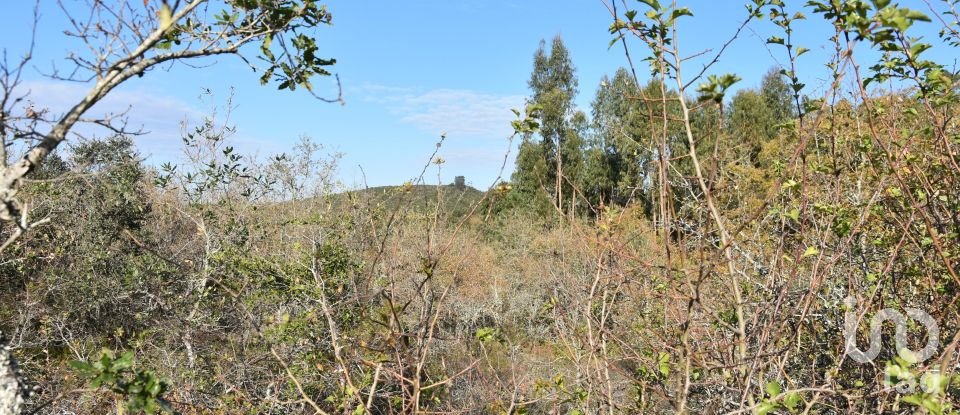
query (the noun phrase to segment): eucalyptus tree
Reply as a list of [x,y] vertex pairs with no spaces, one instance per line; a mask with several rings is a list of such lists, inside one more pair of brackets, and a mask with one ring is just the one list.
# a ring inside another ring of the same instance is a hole
[[541,106],[539,140],[535,144],[533,136],[528,134],[521,144],[514,180],[521,189],[537,189],[553,187],[552,198],[557,209],[563,209],[566,191],[570,191],[582,165],[583,129],[586,117],[575,109],[574,100],[578,91],[578,84],[572,59],[560,36],[556,36],[547,50],[546,41],[542,41],[534,56],[534,67],[528,84],[532,93],[529,103]]

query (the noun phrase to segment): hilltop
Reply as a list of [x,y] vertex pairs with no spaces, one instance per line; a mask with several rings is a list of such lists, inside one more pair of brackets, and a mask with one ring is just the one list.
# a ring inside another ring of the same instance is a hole
[[429,211],[437,208],[438,199],[443,210],[454,214],[465,213],[482,198],[485,192],[469,186],[460,187],[453,185],[420,185],[381,186],[343,192],[333,196],[335,201],[346,202],[353,204],[379,206],[386,209],[395,209],[405,205],[416,211]]

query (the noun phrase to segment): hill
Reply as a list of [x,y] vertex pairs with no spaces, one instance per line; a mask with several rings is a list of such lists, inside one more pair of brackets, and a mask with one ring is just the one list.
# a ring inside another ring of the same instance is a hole
[[406,207],[414,211],[426,212],[435,210],[439,203],[441,210],[449,213],[455,217],[468,213],[472,206],[482,199],[484,192],[469,186],[459,187],[451,185],[403,185],[399,186],[381,186],[344,192],[332,196],[334,204],[347,203],[351,205],[376,206],[388,210],[394,210],[402,207]]

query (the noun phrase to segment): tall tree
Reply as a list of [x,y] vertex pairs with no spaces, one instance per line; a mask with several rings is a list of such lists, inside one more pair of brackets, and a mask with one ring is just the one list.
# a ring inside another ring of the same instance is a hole
[[[568,50],[559,36],[555,36],[548,51],[546,41],[542,41],[534,56],[534,67],[528,84],[532,92],[529,102],[541,106],[539,140],[539,145],[528,144],[534,140],[532,136],[523,138],[526,145],[521,145],[514,180],[520,188],[539,188],[553,184],[552,197],[558,210],[564,208],[564,195],[570,187],[566,177],[575,177],[575,171],[564,172],[567,167],[575,169],[582,157],[582,137],[574,119],[585,120],[585,115],[576,113],[573,101],[578,91],[578,85],[573,64]],[[538,150],[540,159],[544,160],[547,169],[537,169],[536,157],[527,153]]]
[[783,81],[781,74],[775,69],[770,69],[762,79],[760,90],[747,89],[739,91],[732,100],[728,128],[733,137],[737,137],[736,145],[747,145],[746,153],[750,157],[750,162],[755,165],[759,164],[758,155],[762,146],[767,142],[776,137],[780,125],[796,116],[790,87]]
[[737,92],[731,103],[730,119],[728,125],[733,140],[729,143],[729,147],[745,147],[738,154],[746,157],[745,164],[756,164],[757,156],[763,143],[771,138],[772,129],[776,122],[773,112],[766,105],[764,98],[758,91],[751,89],[746,89]]
[[535,212],[544,213],[550,210],[553,203],[542,190],[553,184],[549,179],[552,170],[545,157],[544,143],[534,140],[530,137],[523,137],[515,163],[515,170],[511,178],[515,186],[508,199],[507,206],[523,206],[532,207]]
[[784,81],[784,77],[777,68],[771,68],[764,76],[761,82],[760,93],[763,98],[764,103],[771,113],[775,123],[782,123],[795,117],[796,115],[796,108],[793,97],[793,92],[790,86]]
[[643,199],[644,195],[637,191],[644,187],[648,178],[649,162],[654,152],[654,146],[650,140],[651,134],[645,128],[646,119],[641,107],[640,90],[633,77],[625,68],[619,68],[612,79],[604,76],[592,105],[592,134],[587,152],[588,168],[590,175],[588,193],[594,202],[625,204],[632,200]]

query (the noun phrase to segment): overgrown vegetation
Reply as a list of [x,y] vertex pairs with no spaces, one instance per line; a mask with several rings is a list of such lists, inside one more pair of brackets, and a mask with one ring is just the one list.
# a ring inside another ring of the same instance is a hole
[[[643,0],[610,3],[612,44],[647,66],[614,69],[599,83],[589,113],[573,105],[580,88],[574,61],[559,36],[535,50],[528,103],[513,125],[520,146],[513,177],[481,191],[425,181],[442,160],[432,156],[418,179],[397,187],[345,191],[335,182],[337,156],[306,137],[290,153],[261,160],[236,153],[229,143],[234,130],[214,115],[184,133],[185,162],[153,168],[143,162],[127,134],[77,141],[48,155],[20,184],[14,208],[45,220],[42,227],[8,222],[5,233],[20,236],[0,254],[0,325],[36,392],[27,400],[27,413],[177,412],[186,414],[389,413],[957,413],[960,401],[957,257],[960,253],[959,77],[955,69],[925,58],[930,45],[912,34],[918,24],[941,25],[939,42],[954,49],[960,42],[956,0],[931,2],[925,11],[882,0],[748,1],[742,25],[771,25],[781,32],[766,42],[786,65],[766,71],[759,86],[736,88],[741,76],[711,71],[739,30],[706,57],[706,65],[693,65],[676,45],[678,23],[692,20],[696,9]],[[822,18],[833,26],[829,82],[815,95],[796,68],[809,49],[794,42],[794,22]],[[866,364],[853,357],[869,345],[870,320],[889,315],[891,309],[906,313],[913,323],[882,327],[878,355]],[[244,10],[279,7],[269,19],[281,19],[300,2],[226,2]],[[26,118],[2,118],[4,139],[19,138]],[[306,23],[323,23],[320,6],[304,1]],[[281,76],[281,87],[307,86],[296,70]],[[930,331],[911,309],[928,313],[940,336]],[[929,355],[916,352],[932,338],[936,346]],[[326,60],[302,63],[318,74]]]

